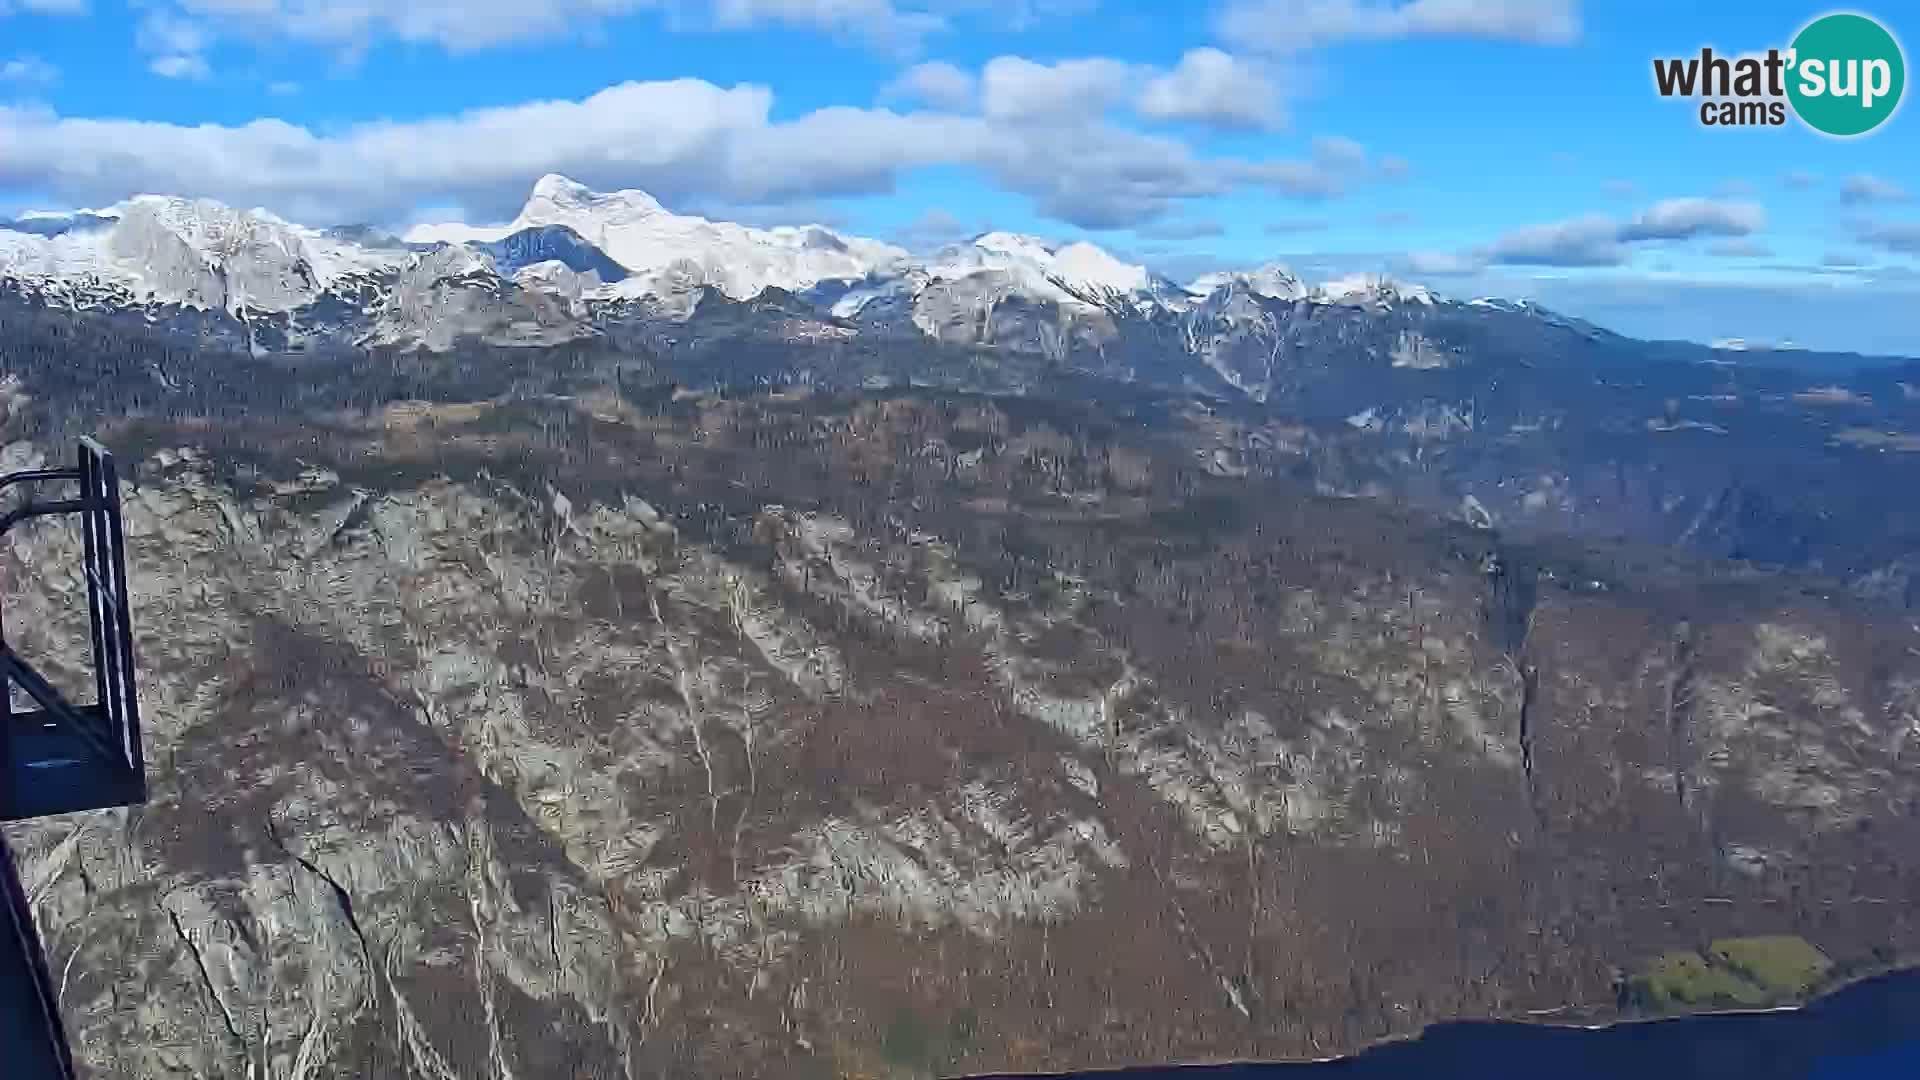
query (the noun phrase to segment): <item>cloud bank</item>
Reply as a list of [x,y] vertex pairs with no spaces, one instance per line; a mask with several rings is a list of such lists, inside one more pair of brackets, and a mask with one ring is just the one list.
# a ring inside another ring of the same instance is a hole
[[1060,110],[1064,99],[1085,108],[1126,103],[1130,89],[1108,61],[1070,61],[1048,66],[1006,57],[988,64],[980,78],[980,112],[916,111],[835,106],[775,122],[771,90],[748,83],[725,88],[699,79],[622,83],[581,99],[532,102],[404,122],[372,121],[325,134],[273,118],[226,126],[70,117],[36,106],[0,106],[0,189],[42,191],[80,205],[110,202],[141,192],[184,193],[270,209],[301,220],[393,222],[424,205],[457,206],[483,221],[510,217],[534,178],[559,171],[598,188],[641,186],[668,201],[758,203],[886,192],[913,169],[966,166],[1033,200],[1040,212],[1086,228],[1117,228],[1157,219],[1179,201],[1249,188],[1306,198],[1330,198],[1378,174],[1365,149],[1349,140],[1320,139],[1311,158],[1258,160],[1201,154],[1179,139]]
[[1764,230],[1767,220],[1764,208],[1756,202],[1689,197],[1658,201],[1624,221],[1600,214],[1515,228],[1473,251],[1459,253],[1415,252],[1405,258],[1407,266],[1429,268],[1419,272],[1456,274],[1473,272],[1491,265],[1572,267],[1613,267],[1630,262],[1636,244],[1721,237],[1718,252],[1729,255],[1749,253],[1726,245]]
[[1221,40],[1243,47],[1286,54],[1347,40],[1377,40],[1413,37],[1473,37],[1562,46],[1578,39],[1581,29],[1578,0],[1413,0],[1399,3],[1388,0],[1230,0],[1216,18],[1216,30]]

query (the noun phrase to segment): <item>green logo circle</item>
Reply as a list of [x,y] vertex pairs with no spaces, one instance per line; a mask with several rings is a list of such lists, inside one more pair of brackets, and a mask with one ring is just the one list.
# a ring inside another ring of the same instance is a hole
[[1796,114],[1813,129],[1832,136],[1847,137],[1861,135],[1879,126],[1896,110],[1904,89],[1904,55],[1893,35],[1872,18],[1852,13],[1835,13],[1818,18],[1802,29],[1792,42],[1787,92]]

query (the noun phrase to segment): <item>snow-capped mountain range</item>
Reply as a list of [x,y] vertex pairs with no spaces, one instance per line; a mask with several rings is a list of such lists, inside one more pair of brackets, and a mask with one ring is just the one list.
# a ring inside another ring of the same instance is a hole
[[713,287],[736,301],[750,299],[771,286],[798,293],[823,281],[860,279],[903,263],[908,252],[878,241],[843,236],[817,225],[760,229],[671,213],[649,194],[634,189],[600,194],[562,176],[548,175],[538,180],[520,214],[508,225],[480,228],[459,223],[423,225],[410,230],[405,239],[414,244],[467,244],[499,242],[530,229],[563,226],[625,269],[627,277],[606,282],[608,297],[635,298],[658,295],[691,281]]
[[67,213],[34,212],[0,225],[0,279],[45,297],[77,304],[154,304],[253,313],[293,312],[326,296],[383,284],[450,248],[471,252],[471,261],[445,268],[499,275],[521,285],[587,301],[675,300],[706,286],[733,300],[747,300],[772,287],[801,296],[819,290],[836,292],[835,314],[851,316],[872,299],[972,280],[978,291],[1086,309],[1122,299],[1176,309],[1233,283],[1273,299],[1335,302],[1360,297],[1431,301],[1427,290],[1356,278],[1310,289],[1282,267],[1206,275],[1181,287],[1086,242],[1052,245],[1034,237],[995,231],[919,258],[898,246],[813,225],[761,229],[673,213],[644,191],[595,192],[561,175],[540,178],[518,216],[506,225],[424,224],[397,238],[364,227],[318,228],[291,223],[263,209],[237,209],[202,199],[143,194],[113,206]]
[[1448,299],[1422,287],[1366,274],[1310,284],[1280,265],[1208,274],[1180,284],[1086,242],[1060,244],[997,231],[926,253],[813,225],[761,229],[674,213],[642,191],[595,192],[560,175],[541,177],[517,217],[504,225],[425,224],[397,236],[364,226],[314,227],[202,199],[144,194],[109,207],[0,220],[0,301],[144,317],[151,325],[263,353],[386,347],[445,350],[470,339],[496,345],[543,345],[605,337],[615,348],[684,349],[723,338],[808,344],[861,338],[882,342],[912,340],[1026,356],[1024,371],[1067,370],[1243,395],[1257,400],[1313,371],[1327,376],[1359,365],[1420,370],[1460,367],[1477,359],[1583,355],[1607,363],[1642,345],[1522,301]]
[[291,224],[263,210],[236,210],[208,200],[142,195],[107,208],[66,214],[32,213],[13,223],[0,222],[0,281],[9,281],[46,296],[81,303],[155,303],[236,311],[279,311],[296,308],[359,277],[371,279],[398,269],[404,261],[396,253],[358,243],[354,238]]

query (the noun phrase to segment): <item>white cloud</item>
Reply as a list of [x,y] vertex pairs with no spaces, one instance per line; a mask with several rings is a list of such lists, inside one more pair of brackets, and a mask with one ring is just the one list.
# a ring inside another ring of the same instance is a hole
[[1581,29],[1578,0],[1307,0],[1230,0],[1215,20],[1219,38],[1238,46],[1282,53],[1295,52],[1342,40],[1374,40],[1421,36],[1479,37],[1542,44],[1567,44],[1577,39]]
[[165,78],[187,80],[205,80],[211,77],[211,70],[204,57],[193,54],[169,54],[154,58],[148,65],[149,70],[155,74]]
[[995,27],[1023,32],[1044,21],[1085,15],[1098,7],[1099,0],[939,0],[938,9],[946,12],[979,15],[992,19]]
[[1127,104],[1141,118],[1159,121],[1187,121],[1225,129],[1265,129],[1278,126],[1283,119],[1280,90],[1267,70],[1210,47],[1187,51],[1173,69],[1165,69],[1100,56],[1064,59],[1046,64],[1015,55],[999,55],[986,62],[977,75],[945,62],[928,62],[906,69],[883,90],[882,99],[910,99],[954,111],[973,107],[990,120],[1014,123],[1096,122],[1113,109]]
[[1194,219],[1153,223],[1136,230],[1143,237],[1157,240],[1178,242],[1219,237],[1225,235],[1226,229],[1222,223],[1209,219]]
[[[1704,236],[1741,238],[1765,228],[1765,209],[1753,202],[1729,202],[1696,197],[1661,200],[1623,223],[1599,214],[1513,229],[1472,254],[1479,261],[1496,264],[1589,267],[1621,265],[1630,259],[1634,244],[1652,241],[1681,240]],[[1717,253],[1736,254],[1730,246]]]
[[1561,222],[1521,227],[1503,234],[1483,253],[1486,261],[1513,265],[1606,266],[1618,265],[1627,259],[1628,250],[1620,241],[1620,225],[1602,216],[1591,215]]
[[1229,128],[1261,129],[1276,126],[1282,117],[1277,86],[1263,70],[1213,47],[1189,49],[1174,69],[1151,79],[1139,96],[1135,107],[1145,116],[1159,120],[1193,121]]
[[1727,202],[1697,197],[1662,200],[1641,213],[1620,229],[1618,239],[1628,242],[1647,240],[1679,240],[1701,235],[1740,236],[1764,229],[1766,218],[1764,210],[1759,204],[1751,202]]
[[1773,254],[1772,249],[1766,245],[1749,238],[1740,237],[1717,241],[1708,246],[1707,251],[1711,254],[1723,257],[1746,258],[1768,257]]
[[[234,35],[284,37],[329,45],[360,46],[378,38],[388,37],[408,42],[437,44],[452,50],[478,49],[516,41],[559,36],[593,20],[657,8],[657,0],[409,0],[405,3],[339,2],[335,0],[175,0],[179,11]],[[179,13],[162,12],[157,15],[180,22]]]
[[[679,202],[679,211],[713,220],[733,222],[757,228],[784,226],[814,225],[841,232],[854,231],[851,221],[841,208],[831,203],[807,197],[739,202],[713,197],[691,196]],[[461,219],[456,216],[437,218],[437,224]]]
[[995,129],[999,141],[986,165],[1004,185],[1032,196],[1045,213],[1087,228],[1120,228],[1155,219],[1176,200],[1223,194],[1238,184],[1261,182],[1253,172],[1260,166],[1233,159],[1199,159],[1182,141],[1098,124],[1023,130],[1016,126]]
[[1124,128],[1108,121],[1109,113],[1126,104],[1145,119],[1191,119],[1219,127],[1244,127],[1260,120],[1277,121],[1277,101],[1244,95],[1272,92],[1271,82],[1248,88],[1236,81],[1260,74],[1219,50],[1190,50],[1172,72],[1098,56],[1044,64],[1010,54],[989,59],[976,77],[948,63],[926,63],[907,70],[883,92],[883,98],[908,97],[958,110],[970,100],[978,103],[969,115],[992,133],[984,139],[997,147],[989,160],[975,159],[1009,186],[1034,196],[1048,212],[1088,228],[1123,227],[1157,215],[1170,200],[1222,193],[1239,186],[1254,186],[1295,198],[1319,200],[1340,196],[1356,183],[1405,175],[1407,162],[1390,154],[1373,163],[1365,147],[1351,139],[1328,135],[1313,140],[1310,158],[1251,161],[1236,158],[1196,159],[1189,145],[1172,137]]
[[1015,121],[1045,118],[1083,121],[1097,117],[1123,98],[1139,72],[1131,65],[1108,58],[1069,59],[1048,65],[1015,56],[1000,56],[989,61],[982,70],[980,81],[982,110],[988,118]]
[[888,85],[882,96],[915,100],[935,107],[957,111],[974,108],[978,95],[978,82],[972,74],[944,61],[936,61],[919,64],[905,71]]
[[90,6],[87,0],[0,0],[0,17],[20,12],[47,15],[82,15],[88,13]]
[[1404,159],[1384,158],[1376,165],[1370,165],[1370,157],[1364,146],[1353,139],[1341,136],[1319,136],[1312,140],[1312,156],[1308,159],[1285,159],[1241,164],[1234,169],[1234,175],[1241,180],[1298,198],[1315,200],[1335,198],[1345,194],[1350,187],[1379,175],[1396,176],[1405,173]]
[[1872,174],[1861,173],[1849,176],[1844,180],[1840,189],[1840,202],[1850,205],[1905,201],[1910,194],[1897,183]]
[[[853,35],[879,45],[905,50],[915,49],[924,37],[948,27],[944,16],[927,11],[901,10],[890,0],[716,0],[711,4],[715,25],[723,29],[740,29],[768,23]],[[635,6],[628,0],[585,0],[597,6]]]
[[1889,252],[1920,256],[1920,221],[1898,221],[1865,223],[1856,228],[1856,237],[1859,241]]
[[279,37],[355,50],[381,39],[438,45],[456,53],[589,32],[604,21],[641,14],[657,14],[669,29],[685,31],[733,30],[773,26],[816,31],[853,39],[900,53],[912,53],[929,35],[950,29],[955,14],[969,14],[1017,29],[1043,18],[1079,13],[1086,5],[1078,0],[416,0],[383,4],[360,0],[170,0],[179,11],[212,24],[222,36]]
[[1280,160],[1246,165],[1238,171],[1244,180],[1298,198],[1319,200],[1337,197],[1346,191],[1346,177],[1316,161]]
[[[1042,212],[1089,229],[1121,227],[1154,220],[1182,201],[1252,185],[1311,198],[1337,194],[1353,178],[1319,160],[1266,161],[1200,156],[1184,141],[1083,117],[1072,123],[998,122],[981,115],[834,107],[776,123],[771,118],[773,94],[759,85],[724,88],[697,79],[616,85],[584,99],[532,102],[405,122],[371,122],[324,134],[272,118],[235,126],[66,117],[45,108],[0,107],[0,189],[38,190],[79,205],[111,202],[139,192],[188,194],[271,208],[299,220],[397,222],[422,205],[456,205],[487,221],[511,217],[535,177],[561,171],[597,188],[645,187],[673,206],[704,200],[743,205],[888,191],[906,172],[936,166],[969,167],[1034,201]],[[1000,107],[1016,111],[1044,107],[1002,82]]]
[[35,56],[24,55],[0,62],[0,83],[15,83],[35,85],[46,85],[57,81],[59,77],[58,68]]
[[726,90],[696,80],[615,86],[583,100],[536,102],[405,123],[371,122],[327,136],[272,118],[235,126],[63,117],[48,110],[0,109],[0,188],[40,189],[81,202],[112,201],[140,191],[202,195],[241,205],[266,205],[295,218],[389,221],[426,202],[455,203],[482,214],[512,209],[534,177],[548,171],[572,172],[588,183],[644,181],[681,193],[692,191],[698,171],[728,167],[728,150],[734,141],[766,131],[771,95],[762,88],[747,86]]
[[180,54],[197,54],[205,51],[211,43],[211,35],[203,24],[163,11],[153,11],[143,18],[136,31],[136,44],[144,51],[155,53]]
[[1342,136],[1320,136],[1313,139],[1311,159],[1269,161],[1250,165],[1244,171],[1248,180],[1299,198],[1323,199],[1341,196],[1353,185],[1380,178],[1391,179],[1406,175],[1408,167],[1403,158],[1387,154],[1374,163],[1365,147],[1355,140]]
[[[699,13],[711,8],[712,24],[720,29],[735,29],[767,24],[804,28],[857,37],[877,44],[911,52],[928,35],[951,29],[957,16],[970,15],[990,22],[995,30],[1024,31],[1043,21],[1080,15],[1095,8],[1096,0],[635,0],[636,6],[660,6],[683,25],[699,25]],[[610,6],[614,0],[598,0]]]
[[[750,126],[729,125],[717,132],[688,132],[698,137],[662,171],[668,189],[688,184],[720,189],[722,196],[739,201],[866,193],[890,189],[901,172],[934,165],[983,163],[997,160],[1009,137],[976,118],[934,113],[908,113],[835,107],[812,112],[787,123],[767,123],[763,112]],[[683,159],[689,166],[705,160],[710,179],[703,185],[694,177],[680,175]],[[650,138],[643,131],[625,137]],[[624,117],[611,121],[625,127]]]
[[1314,158],[1330,168],[1352,171],[1363,168],[1367,160],[1367,154],[1362,144],[1350,138],[1342,136],[1318,136],[1313,141]]
[[[137,47],[152,57],[148,65],[149,70],[162,77],[176,79],[205,80],[212,73],[204,54],[212,44],[213,36],[203,24],[165,11],[151,11],[140,22],[135,37]],[[229,5],[243,4],[249,0],[218,0]]]
[[932,250],[963,239],[969,234],[988,231],[984,229],[971,230],[958,217],[940,206],[929,209],[895,232],[895,239],[911,249],[919,251]]
[[1447,276],[1479,273],[1485,265],[1474,256],[1432,251],[1410,252],[1400,260],[1403,272],[1419,275],[1436,276]]

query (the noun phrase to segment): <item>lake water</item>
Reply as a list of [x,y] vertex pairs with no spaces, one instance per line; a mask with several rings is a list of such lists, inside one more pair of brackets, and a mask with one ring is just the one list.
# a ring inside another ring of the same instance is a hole
[[1321,1078],[1413,1078],[1417,1080],[1536,1078],[1543,1080],[1912,1080],[1920,1080],[1920,972],[1904,972],[1863,981],[1798,1010],[1688,1017],[1587,1030],[1526,1024],[1467,1022],[1436,1025],[1416,1040],[1384,1045],[1351,1058],[1325,1063],[1145,1069],[1083,1075],[1089,1080],[1317,1080]]

